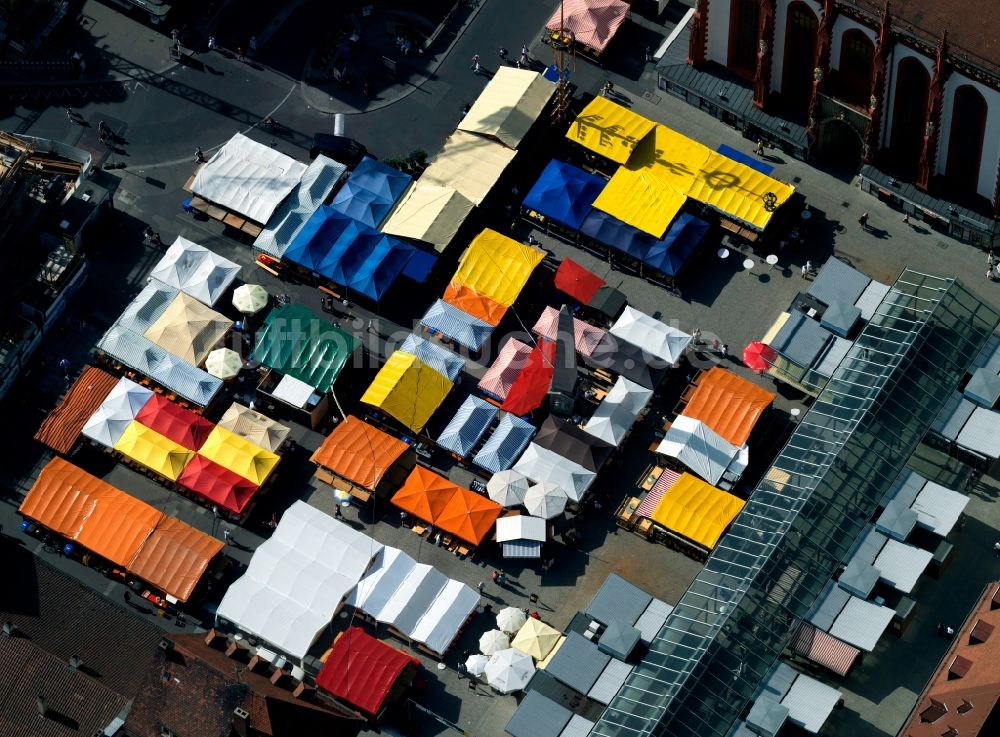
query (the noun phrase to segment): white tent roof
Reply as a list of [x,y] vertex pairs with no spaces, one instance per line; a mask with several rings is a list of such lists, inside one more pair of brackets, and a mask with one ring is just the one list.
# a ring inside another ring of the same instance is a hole
[[910,508],[917,514],[917,523],[922,526],[943,537],[948,535],[958,520],[970,500],[966,495],[946,488],[936,483],[928,481],[912,503]]
[[413,558],[397,548],[386,546],[377,555],[368,574],[362,579],[348,597],[347,603],[364,611],[372,616],[376,616],[396,593],[406,578],[417,564]]
[[551,519],[564,512],[568,499],[567,492],[561,487],[551,482],[541,482],[530,487],[526,493],[522,503],[529,514],[546,519]]
[[811,733],[818,733],[825,723],[841,698],[841,692],[815,679],[803,674],[798,674],[780,703],[788,709],[788,720]]
[[555,92],[556,87],[536,71],[517,69],[507,66],[500,66],[476,101],[457,126],[459,130],[494,138],[515,150]]
[[230,586],[218,608],[217,616],[260,638],[285,654],[301,659],[319,634],[325,629],[349,592],[361,579],[383,545],[301,501],[297,501],[285,512],[272,536],[257,549],[245,574]]
[[532,540],[542,542],[546,541],[546,520],[541,518],[528,515],[518,515],[516,516],[498,518],[496,522],[496,536],[497,542],[501,543],[516,540]]
[[580,501],[586,491],[596,478],[596,473],[591,471],[580,465],[532,442],[525,451],[513,468],[537,483],[548,481],[562,487],[572,501]]
[[682,415],[675,419],[657,449],[657,453],[675,458],[703,479],[713,485],[717,484],[734,461],[740,466],[740,448],[728,442],[699,420]]
[[379,613],[371,613],[377,621],[390,625],[407,636],[411,632],[449,580],[446,576],[431,565],[418,563],[414,566],[401,584]]
[[112,447],[118,441],[128,425],[145,405],[154,392],[126,378],[122,377],[105,399],[88,420],[81,431],[83,435],[106,447]]
[[479,596],[477,591],[458,581],[449,579],[444,587],[410,632],[410,637],[423,644],[434,653],[443,654],[448,650],[463,625],[478,605]]
[[181,291],[209,306],[213,306],[233,282],[240,271],[239,265],[179,235],[151,272],[150,277]]
[[624,377],[619,377],[615,384],[598,406],[592,416],[582,428],[585,432],[616,446],[622,442],[634,422],[636,416],[644,409],[654,392]]
[[866,651],[871,652],[895,615],[895,611],[891,608],[851,596],[828,630],[829,634],[845,642]]
[[610,334],[640,348],[650,355],[658,358],[668,365],[672,365],[678,361],[692,339],[691,335],[669,326],[630,306],[626,306],[623,313],[609,330]]
[[978,406],[971,414],[958,434],[956,441],[958,445],[992,459],[1000,458],[1000,412]]
[[910,593],[921,575],[934,556],[931,552],[888,538],[873,563],[874,567],[880,571],[880,579],[904,593]]
[[298,183],[306,169],[306,165],[272,148],[237,133],[205,164],[197,172],[191,190],[194,194],[261,224],[267,223],[274,211]]

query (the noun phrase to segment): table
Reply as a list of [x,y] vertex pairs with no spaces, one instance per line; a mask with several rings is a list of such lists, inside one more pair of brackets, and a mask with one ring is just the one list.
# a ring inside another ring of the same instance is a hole
[[765,260],[768,265],[773,268],[778,262],[778,256],[775,254],[767,255]]
[[653,487],[665,468],[657,466],[650,472],[640,486],[641,490],[648,491]]
[[730,251],[726,248],[720,248],[717,252],[717,256],[721,259],[725,259],[729,257]]
[[747,271],[751,271],[754,267],[755,263],[753,259],[748,258],[743,261],[743,266]]

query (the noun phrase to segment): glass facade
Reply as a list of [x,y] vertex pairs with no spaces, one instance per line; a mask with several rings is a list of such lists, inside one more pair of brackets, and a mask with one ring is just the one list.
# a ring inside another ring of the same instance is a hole
[[901,275],[799,425],[743,509],[665,623],[642,662],[633,671],[590,734],[594,737],[725,737],[789,641],[798,621],[810,614],[820,593],[858,538],[880,500],[1000,320],[997,313],[965,289],[959,282],[906,270]]

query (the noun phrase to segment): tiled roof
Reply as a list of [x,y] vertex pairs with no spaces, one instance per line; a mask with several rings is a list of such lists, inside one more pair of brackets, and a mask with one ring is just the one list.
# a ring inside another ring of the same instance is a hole
[[36,439],[59,453],[68,453],[76,442],[84,425],[111,390],[118,382],[118,378],[98,368],[87,366],[60,403],[48,416],[35,434]]

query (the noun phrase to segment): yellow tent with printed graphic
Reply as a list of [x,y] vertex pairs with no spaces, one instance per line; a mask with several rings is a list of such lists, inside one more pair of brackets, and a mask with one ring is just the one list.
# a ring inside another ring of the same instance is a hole
[[133,420],[113,447],[119,453],[170,480],[175,482],[195,453],[155,431]]
[[621,166],[594,202],[594,207],[639,230],[659,238],[663,236],[667,228],[687,199],[680,191],[646,169],[633,171]]
[[603,97],[595,97],[574,120],[565,137],[598,154],[623,165],[630,157],[637,146],[655,128],[655,123],[640,115]]
[[361,402],[371,405],[389,414],[412,431],[419,433],[449,393],[453,385],[448,378],[419,360],[415,355],[401,351],[395,351],[383,366],[361,398]]
[[683,473],[675,483],[665,491],[651,517],[653,521],[709,550],[714,548],[722,534],[744,506],[744,501],[705,482],[689,473]]
[[687,191],[688,197],[713,207],[728,216],[747,223],[759,229],[766,227],[776,209],[789,199],[795,188],[718,153],[712,153],[706,162],[697,172]]
[[198,454],[259,486],[263,484],[279,462],[279,456],[220,426],[216,426],[199,449]]
[[451,285],[467,287],[482,296],[507,307],[514,303],[535,268],[545,257],[540,250],[520,243],[491,229],[485,229],[472,241],[451,281]]

